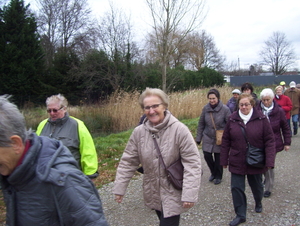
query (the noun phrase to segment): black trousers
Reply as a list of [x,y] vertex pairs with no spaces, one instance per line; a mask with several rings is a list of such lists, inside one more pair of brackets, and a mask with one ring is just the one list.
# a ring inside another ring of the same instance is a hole
[[204,155],[204,158],[211,172],[211,176],[212,174],[215,178],[216,179],[222,179],[223,172],[223,168],[220,164],[220,153],[211,153],[203,151]]
[[241,218],[246,219],[247,201],[247,199],[245,193],[245,177],[247,176],[248,183],[252,191],[253,196],[256,204],[257,204],[261,203],[263,196],[263,191],[262,174],[248,175],[242,175],[231,173],[231,189],[234,208],[236,215]]
[[155,210],[158,217],[160,221],[160,222],[159,226],[179,226],[180,219],[180,215],[176,215],[171,217],[165,218],[163,216],[163,212],[156,210]]

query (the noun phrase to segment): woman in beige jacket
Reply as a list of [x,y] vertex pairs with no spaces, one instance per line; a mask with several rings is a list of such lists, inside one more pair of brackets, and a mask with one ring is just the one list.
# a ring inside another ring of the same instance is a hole
[[[141,94],[139,103],[147,116],[141,125],[135,128],[127,144],[118,167],[113,189],[116,201],[121,203],[127,187],[139,164],[143,165],[144,172],[143,181],[143,189],[145,205],[156,211],[160,221],[160,226],[167,225],[179,225],[180,215],[183,212],[194,206],[198,199],[201,177],[201,164],[199,152],[196,144],[189,130],[184,124],[180,122],[167,110],[169,101],[167,96],[161,89],[152,89],[148,88]],[[152,133],[156,138],[161,154],[166,166],[168,166],[180,158],[184,167],[183,186],[183,190],[176,190],[168,180],[165,170],[159,160],[159,157],[152,137]]]

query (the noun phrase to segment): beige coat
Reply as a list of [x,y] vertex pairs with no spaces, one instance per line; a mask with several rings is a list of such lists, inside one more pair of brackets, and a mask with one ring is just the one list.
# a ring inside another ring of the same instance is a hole
[[[164,121],[160,124],[154,127],[151,126],[149,121],[146,119],[143,124],[135,128],[127,144],[118,167],[113,189],[113,194],[125,195],[126,188],[139,165],[141,163],[144,169],[143,186],[143,192],[145,205],[152,209],[161,211],[163,208],[164,217],[168,217],[181,214],[189,209],[182,208],[182,202],[197,202],[201,178],[201,162],[199,152],[195,142],[189,130],[184,124],[180,122],[166,110],[166,115]],[[167,179],[166,174],[162,166],[159,162],[159,158],[154,143],[151,133],[155,134],[163,158],[167,166],[176,161],[181,156],[184,172],[183,191],[176,190]]]

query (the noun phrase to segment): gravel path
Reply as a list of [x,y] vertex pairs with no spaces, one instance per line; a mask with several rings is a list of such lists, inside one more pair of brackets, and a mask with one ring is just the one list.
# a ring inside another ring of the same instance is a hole
[[[246,193],[248,201],[247,220],[243,225],[261,225],[284,226],[293,226],[300,225],[300,175],[299,160],[300,134],[292,137],[292,145],[290,151],[286,152],[282,151],[277,155],[275,171],[275,185],[270,198],[263,198],[263,213],[257,213],[253,210],[255,205],[251,191],[247,183],[246,189]],[[201,154],[202,163],[204,172],[201,187],[199,193],[199,200],[197,204],[186,213],[182,214],[180,224],[182,226],[217,225],[228,225],[231,220],[235,217],[231,196],[230,187],[230,172],[224,169],[223,180],[221,184],[215,185],[208,181],[210,174],[202,153]],[[99,190],[107,220],[111,226],[151,226],[158,225],[158,220],[155,212],[144,206],[142,194],[142,176],[138,176],[131,181],[126,194],[121,204],[116,203],[111,192],[113,183],[108,184]]]

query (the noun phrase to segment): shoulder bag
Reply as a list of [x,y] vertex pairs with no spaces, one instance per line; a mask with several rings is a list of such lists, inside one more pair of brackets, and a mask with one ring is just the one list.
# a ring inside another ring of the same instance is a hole
[[222,138],[224,130],[217,130],[215,124],[212,114],[211,112],[210,114],[214,128],[216,132],[216,143],[217,145],[221,145],[222,142]]
[[248,141],[245,133],[245,129],[241,126],[242,132],[246,141],[247,145],[247,152],[246,161],[248,165],[259,168],[264,168],[265,166],[265,150],[262,148],[258,148],[254,146],[251,145]]
[[155,136],[155,134],[152,134],[153,139],[155,146],[156,149],[161,162],[162,162],[163,167],[166,171],[168,180],[172,184],[174,188],[178,190],[182,190],[183,184],[183,174],[184,168],[181,162],[181,158],[180,158],[169,166],[167,168],[162,157],[161,152],[157,143]]

